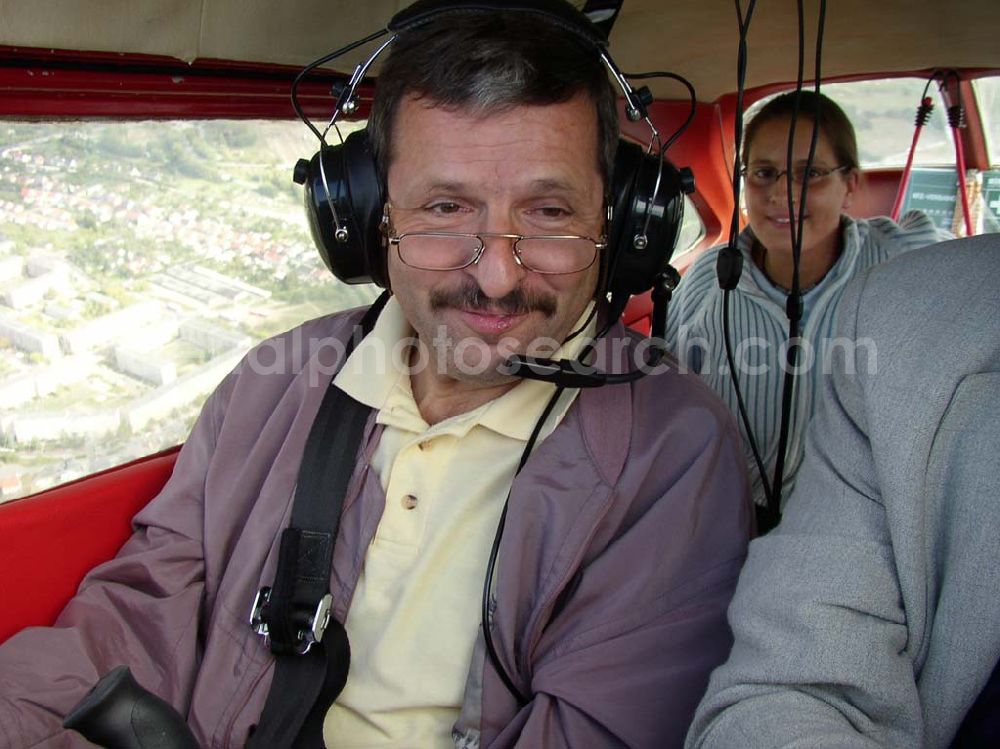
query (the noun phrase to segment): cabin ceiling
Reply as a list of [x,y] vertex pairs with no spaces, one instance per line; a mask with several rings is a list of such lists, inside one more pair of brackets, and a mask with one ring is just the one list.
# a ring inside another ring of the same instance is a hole
[[[186,63],[202,58],[301,66],[330,51],[381,28],[408,0],[64,0],[0,0],[0,45],[170,56]],[[823,48],[823,77],[944,67],[1000,67],[1000,0],[834,0],[828,3]],[[711,101],[735,89],[737,37],[736,7],[732,0],[625,0],[611,37],[611,53],[623,71],[670,70],[693,81],[701,101]],[[791,0],[759,0],[753,17],[749,37],[748,87],[795,80],[797,51],[796,3]],[[811,77],[819,0],[806,0],[807,78]],[[651,86],[660,99],[685,96],[678,84],[663,82]],[[340,60],[334,67],[348,72],[363,55],[359,52]]]

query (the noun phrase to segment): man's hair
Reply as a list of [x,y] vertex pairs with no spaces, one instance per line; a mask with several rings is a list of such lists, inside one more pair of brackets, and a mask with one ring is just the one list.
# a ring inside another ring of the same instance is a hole
[[[838,165],[855,169],[860,167],[854,128],[844,111],[831,99],[814,91],[803,90],[799,102],[798,115],[799,121],[816,121],[817,104],[819,108],[818,120],[820,131],[827,138],[838,161]],[[766,103],[747,125],[744,132],[742,163],[746,166],[750,147],[760,127],[769,122],[784,120],[790,120],[795,110],[796,93],[792,91],[778,96]]]
[[565,102],[584,92],[595,105],[598,128],[597,159],[605,184],[608,188],[619,135],[616,96],[596,48],[539,15],[525,12],[473,12],[460,16],[446,15],[400,33],[390,47],[380,70],[368,128],[380,180],[384,186],[393,156],[393,131],[400,102],[407,96],[416,96],[434,104],[481,116],[503,112],[522,105],[547,105]]

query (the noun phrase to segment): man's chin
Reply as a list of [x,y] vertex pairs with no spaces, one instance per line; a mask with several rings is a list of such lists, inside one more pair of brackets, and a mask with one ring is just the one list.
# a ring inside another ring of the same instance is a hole
[[471,373],[467,370],[457,369],[448,373],[451,378],[458,381],[482,387],[488,387],[505,385],[518,382],[521,378],[508,374],[502,364],[498,366],[476,374]]
[[512,352],[500,352],[494,347],[490,347],[489,356],[469,356],[464,358],[454,357],[448,362],[446,374],[450,377],[459,381],[482,384],[501,384],[511,382],[518,379],[511,374],[507,362]]

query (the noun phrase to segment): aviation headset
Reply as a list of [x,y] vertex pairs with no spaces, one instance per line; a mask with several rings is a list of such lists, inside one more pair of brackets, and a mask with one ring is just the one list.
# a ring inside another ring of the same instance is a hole
[[[328,146],[325,136],[341,114],[355,112],[354,92],[372,63],[399,34],[445,15],[475,12],[523,12],[538,15],[574,36],[601,58],[624,94],[627,116],[632,120],[644,119],[653,134],[648,148],[620,139],[615,157],[610,191],[608,249],[603,260],[604,291],[611,294],[613,321],[621,314],[630,295],[646,292],[666,274],[672,275],[669,260],[675,244],[683,212],[682,192],[694,190],[688,171],[680,171],[663,159],[661,140],[645,109],[651,97],[647,89],[634,90],[606,52],[607,38],[583,13],[561,0],[455,2],[451,0],[420,0],[392,17],[385,30],[322,58],[303,70],[293,87],[293,103],[300,116],[320,138],[321,148],[310,160],[300,160],[295,169],[295,181],[305,186],[305,204],[310,230],[324,262],[337,279],[352,284],[373,282],[386,289],[389,285],[385,239],[380,227],[386,191],[378,175],[367,130],[351,133],[340,145]],[[393,36],[357,67],[349,83],[339,93],[337,107],[325,131],[321,134],[302,113],[295,94],[297,83],[306,73],[360,45],[391,32]]]

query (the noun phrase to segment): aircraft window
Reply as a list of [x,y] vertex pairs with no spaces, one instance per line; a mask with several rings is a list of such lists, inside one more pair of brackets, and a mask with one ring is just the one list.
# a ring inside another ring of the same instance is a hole
[[977,188],[981,195],[981,231],[986,232],[1000,232],[1000,77],[979,78],[973,82],[977,104],[985,135],[988,156],[992,169],[981,172]]
[[[889,79],[823,84],[821,91],[838,103],[852,121],[857,135],[859,154],[862,168],[898,168],[904,166],[913,137],[915,114],[927,81],[919,78],[895,78]],[[950,166],[954,164],[955,152],[941,99],[933,83],[929,95],[933,96],[934,108],[927,124],[921,134],[914,160],[916,166]],[[755,103],[747,113],[748,118],[768,100],[763,100]]]
[[988,154],[993,169],[1000,169],[1000,76],[976,79],[973,84],[977,102],[986,137]]
[[706,228],[695,205],[688,196],[684,194],[684,210],[682,222],[676,242],[675,250],[670,261],[675,264],[679,258],[697,247],[706,234]]
[[291,178],[294,161],[317,150],[314,137],[298,122],[265,121],[72,122],[0,122],[0,404],[0,501],[20,496],[183,442],[205,397],[253,343],[315,316],[370,302],[376,288],[337,282],[322,264],[309,234],[302,205],[302,190]]

